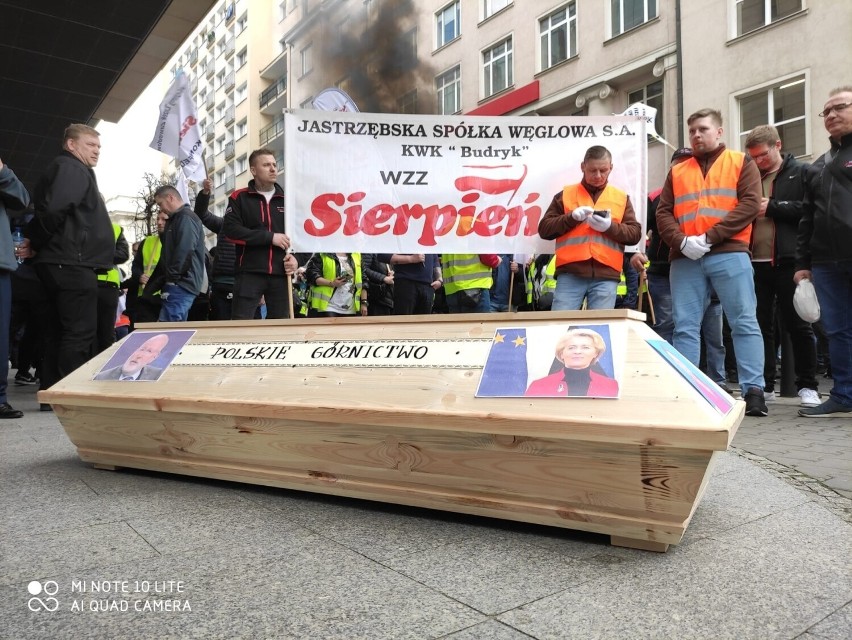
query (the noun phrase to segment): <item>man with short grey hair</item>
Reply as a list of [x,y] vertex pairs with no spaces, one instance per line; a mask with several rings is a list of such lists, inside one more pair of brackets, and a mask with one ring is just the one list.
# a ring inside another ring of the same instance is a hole
[[184,201],[176,188],[170,185],[165,185],[158,188],[153,197],[158,207],[169,216],[163,233],[161,255],[159,260],[162,285],[159,289],[162,304],[159,318],[159,322],[179,322],[186,321],[190,310],[206,279],[205,268],[205,253],[204,232],[200,219]]

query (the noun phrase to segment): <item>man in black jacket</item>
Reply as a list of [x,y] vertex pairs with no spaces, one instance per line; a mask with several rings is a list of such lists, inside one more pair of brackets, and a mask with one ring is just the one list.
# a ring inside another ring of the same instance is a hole
[[232,303],[233,297],[236,255],[234,243],[227,239],[224,232],[224,219],[216,215],[208,209],[212,188],[212,181],[208,179],[203,181],[203,189],[197,193],[194,207],[194,211],[206,228],[217,234],[217,242],[212,272],[210,302],[210,320],[230,320],[232,316]]
[[847,417],[852,415],[852,84],[833,89],[820,115],[830,136],[831,149],[810,166],[807,172],[806,203],[798,231],[795,282],[807,278],[813,282],[821,308],[821,321],[828,337],[834,385],[828,398],[818,407],[799,409],[799,415],[806,417]]
[[41,376],[41,388],[45,390],[84,363],[93,355],[97,325],[98,274],[107,272],[114,264],[115,238],[106,206],[100,194],[93,169],[97,164],[101,145],[97,130],[82,124],[73,124],[65,129],[62,153],[47,167],[34,192],[35,215],[25,231],[35,255],[34,263],[37,273],[47,292],[50,303],[45,312],[48,318],[48,332]]
[[296,258],[287,252],[290,247],[290,240],[285,231],[284,191],[277,183],[277,166],[273,151],[262,147],[249,155],[249,167],[253,177],[246,188],[235,190],[230,196],[224,220],[225,236],[236,245],[236,269],[231,319],[253,319],[261,298],[265,298],[268,318],[289,318],[291,301],[285,281],[299,267]]
[[771,125],[762,125],[754,128],[745,140],[747,152],[755,162],[760,172],[763,185],[763,195],[758,216],[754,223],[751,241],[752,262],[757,302],[757,318],[763,337],[765,362],[764,366],[765,396],[767,400],[773,399],[777,354],[775,330],[776,308],[780,317],[782,330],[791,337],[797,390],[801,406],[812,407],[820,404],[816,374],[816,347],[811,325],[799,317],[792,306],[795,287],[793,280],[797,228],[803,213],[805,165],[799,162],[790,154],[781,154],[782,144],[777,129]]
[[157,206],[169,216],[163,235],[160,262],[163,268],[161,278],[163,282],[160,288],[162,305],[159,318],[159,322],[179,322],[186,321],[189,311],[198,295],[202,290],[205,279],[205,248],[203,228],[199,219],[192,210],[183,200],[176,188],[165,184],[156,190],[154,197]]

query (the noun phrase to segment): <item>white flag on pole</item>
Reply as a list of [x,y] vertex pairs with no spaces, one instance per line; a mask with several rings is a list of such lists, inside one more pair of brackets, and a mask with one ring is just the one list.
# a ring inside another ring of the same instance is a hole
[[359,109],[350,96],[341,89],[332,87],[322,91],[313,99],[312,104],[313,108],[317,110],[328,111],[353,112],[359,112]]
[[190,204],[190,200],[188,192],[188,185],[185,174],[181,171],[177,171],[177,180],[175,186],[182,198],[185,204]]
[[644,118],[647,124],[646,128],[648,135],[665,144],[674,150],[674,147],[656,132],[655,121],[657,109],[644,104],[640,102],[638,102],[631,105],[623,112],[619,115],[628,116],[636,116]]
[[204,147],[198,122],[197,111],[192,97],[187,74],[179,73],[170,86],[164,99],[160,105],[160,111],[154,136],[149,146],[178,160],[185,177],[201,183],[207,176],[202,157]]

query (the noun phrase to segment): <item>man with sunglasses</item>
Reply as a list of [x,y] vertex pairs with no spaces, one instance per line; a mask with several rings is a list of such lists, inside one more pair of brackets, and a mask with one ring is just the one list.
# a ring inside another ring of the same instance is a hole
[[852,84],[833,89],[820,115],[830,136],[831,148],[809,167],[807,175],[805,210],[799,226],[794,279],[797,284],[805,277],[813,282],[820,305],[822,324],[828,337],[834,383],[828,398],[819,406],[799,409],[799,415],[810,418],[852,416]]

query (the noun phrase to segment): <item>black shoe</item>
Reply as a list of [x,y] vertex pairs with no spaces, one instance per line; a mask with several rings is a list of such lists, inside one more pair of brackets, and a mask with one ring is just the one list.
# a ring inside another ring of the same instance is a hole
[[746,403],[746,409],[745,414],[748,416],[757,417],[768,416],[768,410],[765,402],[763,389],[756,387],[750,387],[743,398]]
[[14,380],[14,384],[18,386],[33,385],[38,383],[38,379],[34,376],[27,372],[18,372],[15,376]]
[[40,411],[45,412],[52,412],[53,410],[51,404],[41,403],[40,406]]
[[830,397],[819,406],[803,408],[798,411],[799,416],[810,418],[841,417],[849,416],[852,417],[852,407],[844,405]]
[[7,403],[0,403],[0,419],[18,419],[23,417],[23,412],[19,410],[16,410]]

